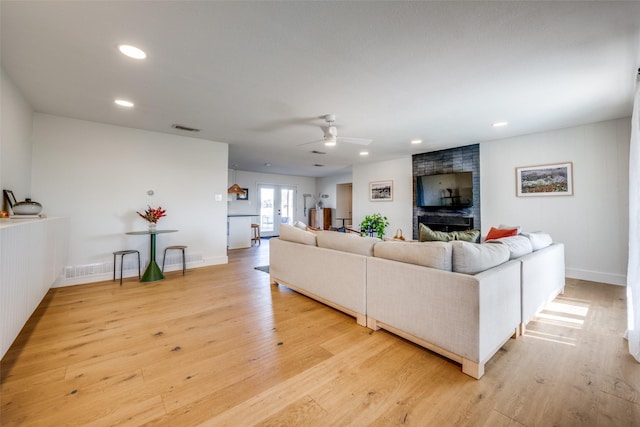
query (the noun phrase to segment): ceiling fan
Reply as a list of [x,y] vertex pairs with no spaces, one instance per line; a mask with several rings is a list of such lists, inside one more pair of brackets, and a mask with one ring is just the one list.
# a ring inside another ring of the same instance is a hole
[[327,126],[322,126],[323,134],[323,138],[299,145],[305,145],[323,142],[325,146],[331,147],[332,146],[336,146],[337,142],[364,145],[370,144],[373,140],[371,139],[364,138],[344,137],[338,136],[337,129],[334,125],[335,119],[335,114],[328,114],[324,116]]

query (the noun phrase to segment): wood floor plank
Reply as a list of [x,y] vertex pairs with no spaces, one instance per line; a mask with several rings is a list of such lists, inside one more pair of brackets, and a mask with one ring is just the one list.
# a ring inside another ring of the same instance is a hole
[[636,426],[640,417],[640,365],[629,355],[623,337],[626,309],[624,288],[577,280],[567,280],[566,292],[548,305],[528,326],[524,336],[508,341],[486,365],[486,374],[479,382],[463,374],[458,364],[383,330],[374,332],[356,324],[355,319],[279,285],[270,284],[268,275],[252,267],[268,264],[268,239],[260,246],[229,252],[229,264],[168,273],[164,281],[144,285],[132,277],[122,283],[109,281],[50,290],[0,363],[0,422],[1,426],[102,425],[194,426],[283,425],[325,426],[330,425],[378,426],[409,425],[528,426],[555,425]]

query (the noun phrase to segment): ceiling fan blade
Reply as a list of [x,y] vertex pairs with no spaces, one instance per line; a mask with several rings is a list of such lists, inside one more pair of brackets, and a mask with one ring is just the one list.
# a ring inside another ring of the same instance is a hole
[[298,147],[303,146],[315,144],[322,143],[325,141],[323,139],[319,139],[317,140],[316,140],[300,144],[297,145]]
[[368,145],[374,140],[365,138],[341,137],[337,137],[337,142],[340,143],[348,143],[362,145]]

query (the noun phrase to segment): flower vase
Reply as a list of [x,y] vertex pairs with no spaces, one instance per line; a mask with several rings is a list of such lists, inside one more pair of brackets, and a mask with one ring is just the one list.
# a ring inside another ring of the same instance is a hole
[[157,224],[152,222],[149,222],[148,227],[149,227],[149,231],[151,232],[155,232],[156,230],[156,228]]

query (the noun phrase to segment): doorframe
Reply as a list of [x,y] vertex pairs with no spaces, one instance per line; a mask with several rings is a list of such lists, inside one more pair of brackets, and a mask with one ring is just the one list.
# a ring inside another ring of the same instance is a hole
[[[282,221],[282,214],[279,207],[282,205],[281,192],[284,189],[293,190],[293,197],[291,205],[291,210],[292,212],[289,221],[292,225],[297,213],[297,196],[298,190],[297,185],[287,184],[258,183],[257,186],[258,210],[258,214],[262,237],[274,237],[279,235],[279,228]],[[262,188],[274,188],[273,225],[273,231],[264,231],[264,227],[262,225]]]

